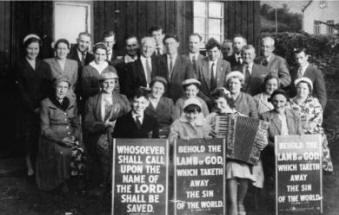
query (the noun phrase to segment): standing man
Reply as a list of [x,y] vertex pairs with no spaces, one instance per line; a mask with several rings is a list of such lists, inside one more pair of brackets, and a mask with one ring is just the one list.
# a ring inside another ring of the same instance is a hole
[[71,48],[70,52],[68,56],[69,59],[72,59],[77,61],[79,70],[80,72],[82,70],[83,66],[87,65],[92,61],[94,60],[94,55],[89,52],[89,51],[91,44],[91,36],[89,33],[85,32],[80,32],[77,39],[77,44]]
[[164,45],[163,40],[165,36],[164,32],[162,27],[158,26],[154,26],[149,29],[149,34],[155,39],[156,45],[154,54],[158,56],[159,56],[166,53],[166,49]]
[[156,45],[155,41],[153,37],[144,37],[141,41],[141,53],[140,58],[132,63],[127,64],[127,71],[128,71],[126,79],[126,85],[122,87],[122,93],[127,95],[128,98],[132,98],[133,94],[140,86],[145,87],[149,87],[152,78],[157,71],[159,66],[158,61],[158,57],[153,55]]
[[291,82],[291,78],[289,70],[285,59],[281,57],[274,54],[273,52],[275,48],[275,42],[273,38],[268,36],[262,39],[261,49],[262,53],[263,56],[258,57],[258,59],[256,60],[258,64],[260,64],[264,66],[268,69],[270,73],[275,75],[279,77],[280,88],[281,87],[285,88],[289,86]]
[[109,64],[114,66],[119,62],[116,60],[116,56],[113,49],[114,46],[116,41],[115,38],[115,32],[113,31],[108,31],[104,33],[103,38],[103,42],[106,46],[107,50],[107,60]]
[[221,46],[221,50],[223,58],[223,59],[227,60],[225,59],[229,57],[233,54],[233,42],[231,40],[227,39],[225,39]]
[[188,57],[191,63],[196,74],[197,74],[197,69],[201,64],[201,62],[204,57],[204,56],[200,54],[200,47],[202,38],[199,34],[195,33],[194,33],[190,35],[189,40],[189,50]]
[[296,94],[296,89],[294,83],[295,80],[302,77],[306,77],[310,79],[312,81],[313,85],[313,96],[314,96],[319,99],[320,104],[321,104],[323,109],[325,108],[327,101],[327,94],[326,90],[325,81],[322,73],[315,65],[311,64],[308,62],[309,54],[306,48],[299,48],[294,52],[296,60],[298,64],[298,70],[293,72],[292,75],[291,94],[294,97]]
[[241,51],[244,46],[247,45],[247,41],[244,37],[240,35],[236,35],[233,40],[233,54],[230,56],[225,58],[231,65],[231,69],[234,70],[234,68],[240,66],[243,62]]
[[207,57],[203,59],[197,73],[197,78],[201,83],[200,92],[199,96],[204,99],[211,109],[213,103],[212,101],[211,94],[216,88],[222,87],[226,87],[226,76],[231,70],[230,64],[226,61],[221,58],[221,46],[218,41],[216,41],[213,37],[206,42]]
[[255,48],[251,45],[245,45],[242,49],[241,53],[242,53],[243,64],[237,67],[235,67],[235,70],[242,72],[245,78],[244,83],[242,90],[247,93],[253,96],[261,92],[264,79],[268,74],[269,72],[267,68],[259,64],[254,63],[254,60],[256,56],[255,52]]
[[167,91],[168,97],[172,98],[175,101],[183,95],[182,82],[186,79],[195,77],[194,71],[192,65],[187,57],[181,56],[178,52],[179,45],[180,45],[178,37],[174,35],[167,35],[164,39],[164,43],[166,48],[166,54],[162,55],[159,60],[160,66],[159,64],[159,69],[156,76],[161,76],[167,79],[168,83],[168,89]]

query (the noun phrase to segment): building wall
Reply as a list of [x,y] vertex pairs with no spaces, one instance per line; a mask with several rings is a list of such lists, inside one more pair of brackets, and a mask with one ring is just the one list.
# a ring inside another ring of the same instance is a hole
[[[339,1],[326,1],[327,5],[325,8],[321,9],[319,6],[320,0],[315,0],[317,1],[314,1],[308,6],[304,12],[303,23],[303,30],[308,33],[313,34],[314,32],[314,20],[319,20],[325,22],[327,22],[327,20],[334,20],[334,23],[339,23]],[[327,34],[327,26],[323,24],[320,24],[320,34]]]

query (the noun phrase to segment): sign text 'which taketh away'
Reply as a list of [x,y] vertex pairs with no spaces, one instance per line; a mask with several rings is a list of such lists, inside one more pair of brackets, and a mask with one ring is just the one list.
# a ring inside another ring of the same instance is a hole
[[301,136],[276,136],[275,140],[276,180],[276,215],[307,214],[322,214],[323,208],[322,181],[322,154],[321,135],[303,135]]
[[221,215],[226,214],[225,211],[225,164],[224,139],[193,139],[189,140],[177,140],[174,146],[174,200],[175,204],[174,209],[174,215]]
[[125,215],[131,215],[136,214],[140,215],[157,214],[168,215],[168,160],[168,141],[164,139],[114,139],[113,150],[113,165],[112,188],[112,214]]

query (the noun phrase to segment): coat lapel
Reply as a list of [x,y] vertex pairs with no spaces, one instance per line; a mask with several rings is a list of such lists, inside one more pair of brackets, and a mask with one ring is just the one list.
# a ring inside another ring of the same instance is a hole
[[101,121],[103,121],[101,112],[102,98],[101,93],[96,96],[97,101],[96,102],[96,106],[95,110],[96,118],[100,120]]
[[209,66],[209,62],[207,58],[202,61],[203,65],[202,64],[203,68],[203,75],[205,82],[208,87],[209,90],[210,88],[210,81]]

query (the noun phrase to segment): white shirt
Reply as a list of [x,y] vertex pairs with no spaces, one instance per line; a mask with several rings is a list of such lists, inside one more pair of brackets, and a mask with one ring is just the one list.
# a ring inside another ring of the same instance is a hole
[[100,75],[104,69],[109,66],[108,62],[105,61],[99,64],[98,64],[94,61],[93,61],[88,65],[90,65],[96,69],[99,73]]
[[[77,53],[80,61],[82,60],[83,53],[77,49]],[[84,58],[86,58],[87,52],[84,54]],[[84,59],[84,60],[86,60]]]
[[298,72],[298,76],[299,74],[300,72],[301,77],[303,77],[307,68],[309,65],[308,61],[305,65],[299,67]]
[[167,55],[168,69],[168,70],[170,74],[173,72],[171,71],[170,70],[170,63],[172,58],[172,69],[173,71],[174,66],[177,56],[177,54],[175,55],[171,58],[170,55]]
[[26,58],[27,61],[35,71],[36,68],[36,60],[33,60]]
[[106,106],[108,105],[112,105],[113,103],[112,95],[111,94],[103,93],[101,99],[101,116],[103,121],[105,120]]
[[194,56],[196,61],[197,61],[199,56],[199,52],[197,53],[189,53],[189,58],[192,63],[193,63],[193,58]]
[[278,116],[281,122],[281,135],[283,136],[287,136],[288,134],[288,129],[286,116],[284,115],[279,114]]
[[138,59],[138,55],[133,56],[133,57],[129,55],[126,54],[124,57],[124,62],[127,63],[133,62],[137,60]]
[[239,61],[237,61],[239,58],[240,62],[239,63],[242,64],[243,62],[240,52],[239,54],[235,53],[235,58],[237,62]]
[[138,119],[141,123],[142,125],[144,117],[144,113],[140,114],[140,115],[133,112],[132,111],[132,116],[135,121]]
[[145,58],[145,57],[141,55],[140,58],[140,60],[142,64],[144,72],[145,77],[147,82],[152,78],[150,77],[148,77],[147,72],[147,68],[146,63],[147,65],[147,59],[149,62],[149,67],[151,70],[152,72],[152,64],[151,57],[147,58]]
[[214,64],[213,69],[212,73],[213,71],[213,77],[216,77],[216,72],[217,60],[213,61],[210,61],[209,59],[209,69],[211,69],[212,64]]
[[251,73],[252,75],[252,70],[254,62],[253,64],[253,62],[249,64],[246,64],[244,68],[246,73],[246,68],[248,67],[250,75]]

